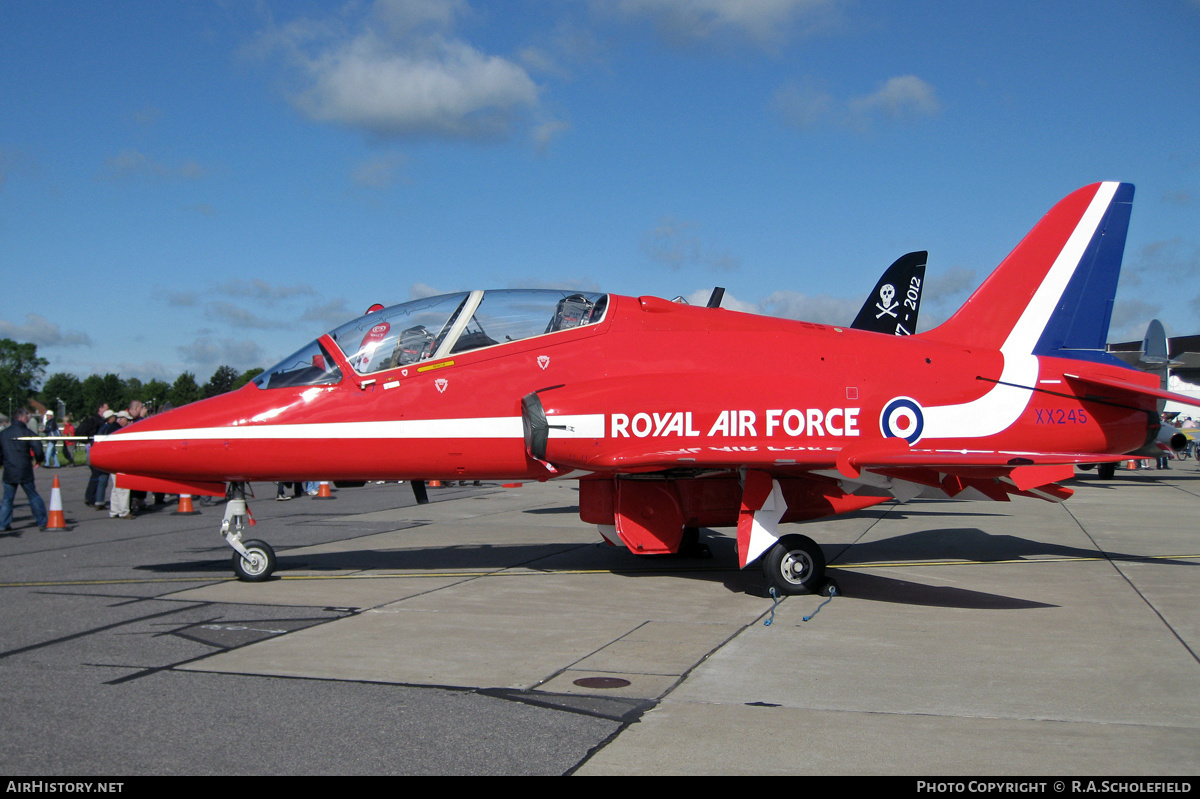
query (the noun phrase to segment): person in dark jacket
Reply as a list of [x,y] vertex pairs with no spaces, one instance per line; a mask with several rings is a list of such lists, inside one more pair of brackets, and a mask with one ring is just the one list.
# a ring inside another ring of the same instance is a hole
[[45,458],[41,441],[21,441],[21,437],[34,435],[27,426],[29,415],[25,409],[15,411],[13,423],[0,433],[0,447],[3,453],[3,499],[0,505],[0,528],[6,532],[11,530],[14,499],[18,485],[22,488],[28,498],[31,511],[39,528],[44,530],[49,521],[45,504],[36,491],[34,479],[34,456],[40,461]]
[[[106,504],[107,474],[93,467],[89,465],[91,473],[85,492],[85,504],[98,510],[103,510]],[[96,414],[83,421],[76,429],[76,435],[83,436],[95,436],[116,430],[115,422],[109,431],[102,430],[115,415],[108,407],[107,403],[101,403]],[[87,447],[90,451],[90,442]]]

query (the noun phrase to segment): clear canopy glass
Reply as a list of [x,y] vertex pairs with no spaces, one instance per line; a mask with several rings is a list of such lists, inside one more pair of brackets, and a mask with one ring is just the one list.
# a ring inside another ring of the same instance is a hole
[[[372,312],[332,330],[330,335],[357,373],[370,374],[430,359],[545,335],[602,321],[607,307],[608,294],[558,290],[518,289],[464,292],[420,299]],[[317,342],[313,342],[254,380],[260,388],[337,383],[341,378],[340,371]]]
[[275,388],[293,386],[318,385],[332,385],[341,381],[341,371],[334,360],[317,341],[313,341],[276,365],[255,377],[253,381],[259,388]]

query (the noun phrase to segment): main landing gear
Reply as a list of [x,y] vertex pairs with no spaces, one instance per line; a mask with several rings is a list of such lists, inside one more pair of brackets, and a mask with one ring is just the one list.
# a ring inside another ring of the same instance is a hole
[[232,483],[230,487],[221,529],[221,533],[225,540],[235,551],[232,557],[232,564],[235,573],[240,580],[250,582],[259,582],[267,580],[276,568],[276,559],[274,551],[269,544],[258,540],[241,541],[243,532],[253,521],[246,504],[244,483]]
[[804,535],[794,534],[782,536],[762,557],[762,567],[769,587],[774,588],[779,594],[792,595],[820,593],[825,587],[826,562],[822,550],[816,542]]

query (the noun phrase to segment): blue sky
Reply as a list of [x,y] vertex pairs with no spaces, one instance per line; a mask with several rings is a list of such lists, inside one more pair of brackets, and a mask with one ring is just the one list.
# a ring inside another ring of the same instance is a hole
[[1151,317],[1161,318],[1172,336],[1200,331],[1200,1],[958,3],[851,0],[390,0],[343,2],[5,1],[0,14],[0,336],[35,342],[54,372],[172,380],[185,369],[205,380],[219,366],[264,367],[372,305],[467,288],[566,286],[704,300],[714,285],[725,286],[729,307],[828,323],[848,323],[886,265],[910,249],[930,251],[922,330],[948,315],[1060,197],[1097,179],[1133,182],[1137,192],[1110,340],[1139,339]]

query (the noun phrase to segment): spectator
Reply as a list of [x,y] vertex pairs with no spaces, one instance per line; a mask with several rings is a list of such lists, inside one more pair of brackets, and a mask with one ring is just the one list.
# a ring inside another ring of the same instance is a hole
[[34,476],[34,456],[40,461],[45,455],[40,441],[21,441],[21,437],[33,435],[27,425],[29,412],[22,408],[15,412],[12,424],[0,433],[0,447],[3,451],[3,499],[0,503],[0,527],[5,532],[10,531],[13,514],[13,507],[17,486],[22,487],[28,499],[31,511],[40,530],[45,530],[48,520],[46,505],[36,491]]
[[[65,457],[71,467],[77,466],[74,459],[73,443],[69,440],[63,441],[63,449]],[[76,435],[75,428],[71,421],[70,415],[65,415],[62,430],[62,434],[67,437],[72,437]]]
[[[130,489],[117,487],[114,478],[109,501],[109,518],[133,519],[137,517],[131,511],[131,497],[132,493]],[[118,429],[122,429],[132,422],[132,417],[128,411],[120,411],[114,417]]]
[[[51,440],[45,443],[45,456],[44,465],[48,468],[59,468],[60,466],[57,455],[57,446],[58,442]],[[60,436],[60,431],[55,419],[53,411],[47,410],[44,417],[41,434],[44,436]]]
[[[91,474],[85,494],[85,504],[98,510],[103,510],[106,506],[105,498],[108,480],[108,474],[97,469],[89,464]],[[87,435],[107,435],[119,429],[118,424],[114,421],[115,413],[108,409],[107,404],[102,404],[95,418],[100,420],[100,424],[93,433],[87,433]],[[93,419],[90,418],[80,425],[81,430]]]

